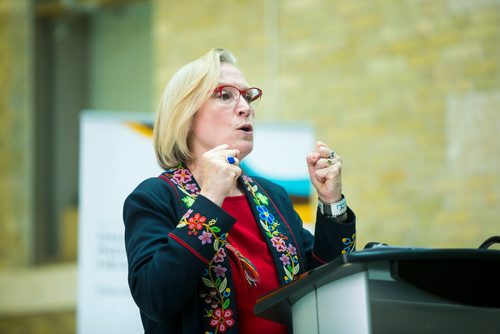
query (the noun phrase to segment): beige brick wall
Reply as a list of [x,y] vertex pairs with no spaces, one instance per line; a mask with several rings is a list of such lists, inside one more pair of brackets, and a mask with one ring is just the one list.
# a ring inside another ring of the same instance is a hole
[[500,128],[500,24],[500,1],[439,0],[435,1],[386,0],[368,1],[260,1],[174,2],[156,0],[155,4],[156,94],[157,99],[166,81],[177,67],[197,57],[212,47],[223,46],[234,51],[249,81],[263,87],[265,96],[257,115],[258,120],[280,120],[314,123],[318,138],[328,143],[343,156],[345,194],[358,215],[358,249],[373,240],[399,245],[434,247],[477,247],[486,237],[500,233],[500,142],[494,137]]
[[31,169],[33,149],[31,139],[32,115],[32,104],[31,47],[31,28],[30,13],[31,1],[25,0],[0,0],[0,56],[0,268],[7,266],[22,266],[30,263],[31,231],[31,212],[32,208],[31,195]]

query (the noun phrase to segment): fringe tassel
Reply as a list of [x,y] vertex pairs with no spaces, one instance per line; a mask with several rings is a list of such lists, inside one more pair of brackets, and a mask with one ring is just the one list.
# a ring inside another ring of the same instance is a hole
[[230,252],[230,253],[237,264],[242,275],[246,280],[249,286],[253,288],[257,286],[260,282],[260,275],[255,267],[248,258],[247,258],[239,251],[228,242],[226,242],[225,246]]

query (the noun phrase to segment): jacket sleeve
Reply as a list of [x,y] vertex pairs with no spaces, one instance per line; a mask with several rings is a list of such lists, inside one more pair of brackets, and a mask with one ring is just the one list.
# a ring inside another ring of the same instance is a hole
[[314,241],[314,245],[312,253],[313,263],[316,262],[313,266],[317,266],[332,261],[337,257],[355,250],[356,232],[355,226],[356,218],[354,212],[349,208],[347,208],[346,216],[342,223],[339,219],[332,218],[334,219],[328,218],[317,209],[317,214],[315,226]]
[[128,260],[129,284],[133,298],[143,313],[155,321],[161,322],[176,314],[195,292],[201,275],[215,254],[213,243],[228,231],[236,221],[218,206],[201,195],[196,198],[189,210],[183,212],[176,191],[162,179],[152,177],[139,185],[125,200],[123,214],[125,226],[125,243]]
[[302,244],[306,258],[307,271],[329,262],[341,255],[355,250],[355,237],[356,239],[355,224],[356,218],[354,213],[349,207],[344,222],[339,222],[339,220],[327,218],[318,209],[314,229],[314,234],[305,228],[299,215],[294,211],[297,223],[301,227]]

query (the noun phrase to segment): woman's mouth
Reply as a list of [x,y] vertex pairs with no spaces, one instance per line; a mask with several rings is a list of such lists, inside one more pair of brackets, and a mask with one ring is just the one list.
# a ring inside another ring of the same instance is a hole
[[242,126],[237,129],[243,131],[246,133],[252,133],[253,131],[253,126],[250,124],[246,124]]

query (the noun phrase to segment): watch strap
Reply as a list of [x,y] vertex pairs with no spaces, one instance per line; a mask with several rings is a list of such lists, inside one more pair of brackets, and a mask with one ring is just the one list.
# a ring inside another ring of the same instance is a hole
[[332,203],[326,203],[322,201],[318,198],[318,204],[320,212],[324,215],[328,217],[337,217],[343,214],[347,211],[347,207],[346,200],[344,196],[342,196],[342,199],[336,202]]

